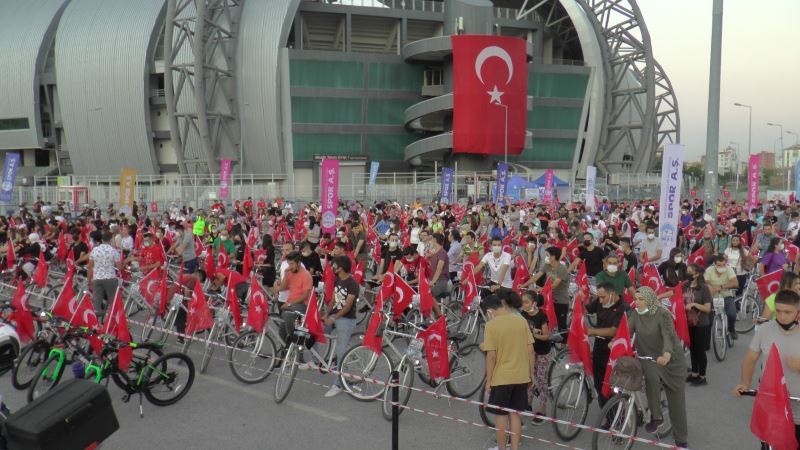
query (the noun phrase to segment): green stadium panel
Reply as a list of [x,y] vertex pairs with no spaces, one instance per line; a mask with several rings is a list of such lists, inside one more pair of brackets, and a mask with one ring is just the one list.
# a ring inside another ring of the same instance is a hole
[[411,91],[420,92],[423,81],[424,68],[422,66],[407,64],[377,63],[370,63],[368,68],[369,74],[369,88],[373,89],[398,91]]
[[367,141],[367,154],[372,160],[385,161],[402,161],[404,158],[404,150],[406,146],[418,140],[419,136],[414,134],[372,134],[366,135]]
[[359,155],[361,147],[361,135],[357,134],[352,134],[314,133],[310,134],[304,133],[293,133],[293,139],[294,161],[312,161],[315,155]]
[[534,101],[534,107],[532,111],[528,111],[527,118],[527,125],[529,129],[547,129],[570,130],[578,130],[582,112],[582,108],[549,106],[536,106]]
[[409,107],[418,102],[418,100],[406,99],[376,99],[372,98],[368,100],[368,108],[367,123],[375,125],[393,125],[402,126],[404,122],[404,111]]
[[533,148],[525,150],[519,157],[518,161],[523,162],[543,161],[550,162],[571,162],[573,158],[576,142],[574,139],[561,139],[539,138],[533,138]]
[[553,73],[533,72],[529,73],[528,86],[528,90],[529,94],[535,97],[563,98],[584,99],[588,81],[588,75],[582,74],[571,74]]
[[290,59],[290,87],[313,87],[336,88],[364,88],[363,63],[359,62],[342,61]]
[[336,98],[314,97],[302,97],[292,96],[292,122],[296,124],[361,124],[362,120],[362,100],[359,98]]

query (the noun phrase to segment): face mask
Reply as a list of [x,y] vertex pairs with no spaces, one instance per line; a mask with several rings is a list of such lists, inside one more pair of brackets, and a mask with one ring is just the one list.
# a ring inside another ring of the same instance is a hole
[[607,267],[607,271],[612,274],[617,272],[618,270],[618,266],[616,265],[608,265]]
[[777,250],[781,251],[784,250],[785,246],[782,244],[781,244],[777,246]]
[[673,258],[675,264],[680,264],[682,261],[682,257],[678,256],[677,256]]
[[342,234],[337,234],[336,237],[339,239],[341,239],[345,236]]
[[150,247],[152,245],[152,241],[146,241],[142,244],[146,247]]
[[655,234],[653,233],[649,233],[647,236],[648,239],[651,240],[655,239]]
[[648,308],[644,308],[643,310],[636,308],[636,312],[640,315],[644,315],[648,313],[649,311],[649,309]]
[[527,247],[530,249],[534,249],[536,246],[536,244],[532,242],[531,242],[527,244]]
[[492,246],[492,252],[495,254],[500,254],[502,251],[502,247],[500,246]]
[[397,245],[398,245],[396,241],[389,241],[389,247],[393,249],[397,247]]
[[228,236],[226,235],[222,235],[221,234],[220,239],[224,241],[228,240]]
[[547,241],[547,239],[545,238],[540,238],[539,241],[541,244],[545,244]]
[[615,303],[615,302],[611,300],[607,303],[601,303],[601,306],[605,309],[610,309]]
[[710,222],[712,219],[711,215],[707,214],[706,213],[703,217],[706,222]]
[[781,328],[785,331],[790,331],[793,329],[797,326],[797,322],[795,321],[792,322],[788,324],[784,324],[780,322],[776,319],[776,321]]
[[727,269],[726,267],[721,267],[715,266],[715,270],[720,274],[724,273]]
[[583,241],[583,243],[585,247],[589,247],[591,245],[592,241],[588,240],[584,240],[586,241]]
[[551,260],[549,255],[546,255],[544,259],[544,263],[546,264],[550,264]]

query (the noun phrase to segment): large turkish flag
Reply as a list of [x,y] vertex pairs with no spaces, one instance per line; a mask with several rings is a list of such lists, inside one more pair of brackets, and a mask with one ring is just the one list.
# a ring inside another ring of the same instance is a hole
[[518,38],[486,35],[452,35],[454,83],[453,148],[454,153],[504,154],[507,138],[508,154],[519,155],[524,148],[526,124],[527,90],[526,41]]

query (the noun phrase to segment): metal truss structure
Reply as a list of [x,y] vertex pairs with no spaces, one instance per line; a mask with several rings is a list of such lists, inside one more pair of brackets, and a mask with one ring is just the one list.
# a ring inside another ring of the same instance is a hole
[[656,150],[667,143],[678,143],[680,138],[680,120],[677,100],[672,85],[663,69],[654,58],[649,33],[636,0],[524,0],[519,8],[518,20],[538,10],[550,32],[562,45],[571,43],[577,38],[570,23],[565,21],[569,18],[561,3],[565,1],[577,2],[582,8],[593,27],[603,54],[603,69],[606,80],[606,100],[600,144],[592,161],[588,162],[599,167],[604,173],[617,172],[646,172],[654,166]]
[[[168,0],[164,34],[165,80],[165,93],[173,146],[175,151],[178,167],[181,174],[210,174],[218,171],[217,158],[237,155],[241,140],[237,113],[235,65],[236,44],[243,0]],[[223,154],[223,149],[236,150],[226,155]]]

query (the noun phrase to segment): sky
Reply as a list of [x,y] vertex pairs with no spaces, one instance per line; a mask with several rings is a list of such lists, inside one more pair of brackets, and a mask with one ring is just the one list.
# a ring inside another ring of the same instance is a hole
[[[785,131],[800,133],[800,6],[800,0],[726,0],[724,5],[719,144],[722,149],[734,141],[740,144],[742,161],[746,159],[748,142],[748,109],[734,106],[736,102],[752,105],[752,153],[780,148],[778,127],[767,126],[768,122],[784,124],[784,147],[794,145],[798,139]],[[708,90],[712,13],[712,0],[637,0],[650,33],[654,54],[672,82],[678,100],[681,123],[681,141],[686,147],[686,161],[696,161],[705,153],[708,103]]]

